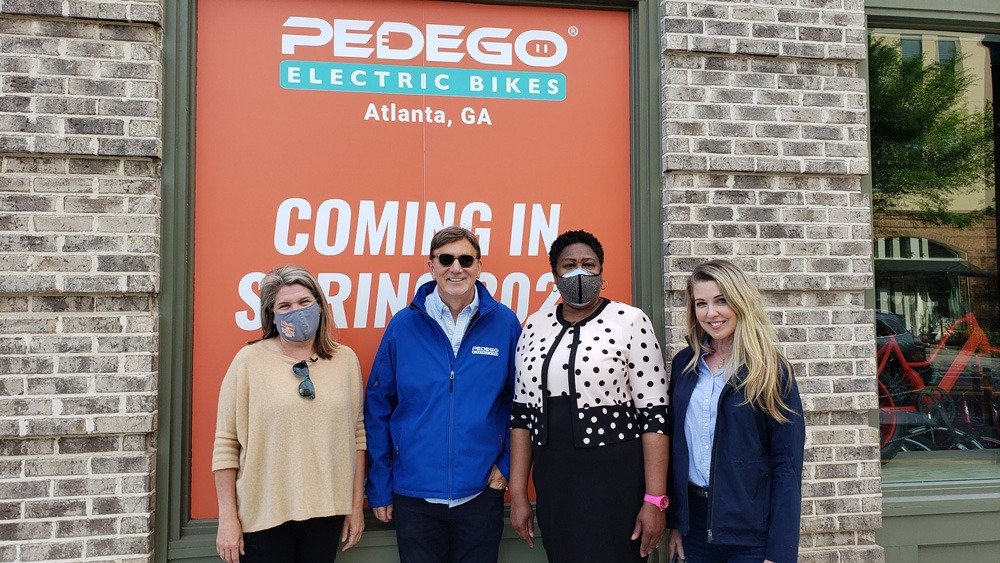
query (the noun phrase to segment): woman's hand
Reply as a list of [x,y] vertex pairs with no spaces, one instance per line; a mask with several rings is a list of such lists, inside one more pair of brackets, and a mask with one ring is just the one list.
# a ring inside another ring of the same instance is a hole
[[245,555],[242,528],[237,515],[225,517],[220,517],[216,542],[217,552],[221,559],[229,563],[239,563],[240,559],[240,555]]
[[659,544],[662,539],[665,526],[665,513],[648,502],[644,502],[637,517],[635,527],[631,539],[635,540],[641,537],[640,556],[645,557]]
[[355,471],[352,495],[352,512],[345,517],[341,535],[342,551],[346,551],[358,543],[364,530],[364,489],[366,462],[366,450],[356,450]]
[[510,516],[511,524],[519,537],[523,541],[530,547],[534,546],[533,542],[534,526],[533,511],[526,495],[518,495],[511,498]]
[[342,551],[346,551],[356,545],[361,539],[364,529],[364,519],[362,510],[355,510],[345,517],[341,535],[341,541],[343,544]]
[[373,512],[376,518],[380,521],[384,523],[388,523],[392,520],[393,512],[393,504],[388,505],[383,507],[373,507]]
[[668,558],[671,562],[676,558],[683,560],[686,559],[684,551],[682,535],[677,529],[671,529],[669,534],[668,549]]
[[510,482],[508,483],[511,501],[510,512],[511,524],[520,539],[530,547],[534,547],[534,519],[532,507],[528,499],[528,479],[532,463],[532,455],[529,431],[524,428],[512,428],[510,434]]
[[238,515],[236,495],[236,484],[237,468],[228,468],[214,471],[217,497],[219,505],[219,523],[216,542],[218,556],[228,563],[239,563],[240,555],[244,555],[243,531]]

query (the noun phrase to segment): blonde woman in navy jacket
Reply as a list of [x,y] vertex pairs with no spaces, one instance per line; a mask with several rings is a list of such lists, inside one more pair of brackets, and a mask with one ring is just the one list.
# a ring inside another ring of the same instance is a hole
[[690,346],[673,357],[671,387],[671,441],[668,520],[670,553],[693,563],[794,562],[797,558],[801,504],[801,484],[805,430],[800,398],[789,362],[777,351],[772,329],[756,287],[738,267],[726,260],[712,260],[695,267],[686,286],[687,329]]

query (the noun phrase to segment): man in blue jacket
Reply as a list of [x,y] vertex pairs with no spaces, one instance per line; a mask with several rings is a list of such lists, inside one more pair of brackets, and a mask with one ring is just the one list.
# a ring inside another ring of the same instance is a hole
[[517,316],[507,307],[497,302],[477,279],[481,271],[481,253],[477,237],[467,229],[448,226],[432,238],[428,264],[434,280],[419,287],[409,307],[397,313],[386,328],[366,387],[365,422],[370,468],[365,492],[377,518],[383,522],[395,521],[398,548],[402,563],[497,562],[502,527],[503,498],[509,472],[508,422],[513,398],[515,346],[521,329]]

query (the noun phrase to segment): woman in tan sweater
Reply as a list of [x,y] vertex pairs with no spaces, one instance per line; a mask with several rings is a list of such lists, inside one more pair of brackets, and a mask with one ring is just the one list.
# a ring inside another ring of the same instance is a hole
[[326,302],[313,275],[298,266],[286,266],[270,272],[261,283],[260,316],[264,337],[239,350],[224,378],[220,393],[213,463],[219,507],[218,555],[227,562],[333,561],[340,541],[344,551],[358,543],[363,531],[363,490],[366,441],[363,422],[362,387],[358,358],[349,347],[334,342],[330,333],[331,323]]

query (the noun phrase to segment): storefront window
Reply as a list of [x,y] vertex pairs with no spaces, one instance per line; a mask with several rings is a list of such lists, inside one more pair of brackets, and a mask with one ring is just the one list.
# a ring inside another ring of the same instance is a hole
[[876,29],[871,32],[869,55],[871,122],[877,364],[882,458],[885,481],[993,478],[1000,476],[1000,299],[998,295],[995,143],[999,126],[994,119],[994,82],[1000,79],[1000,42],[991,42],[983,35]]

